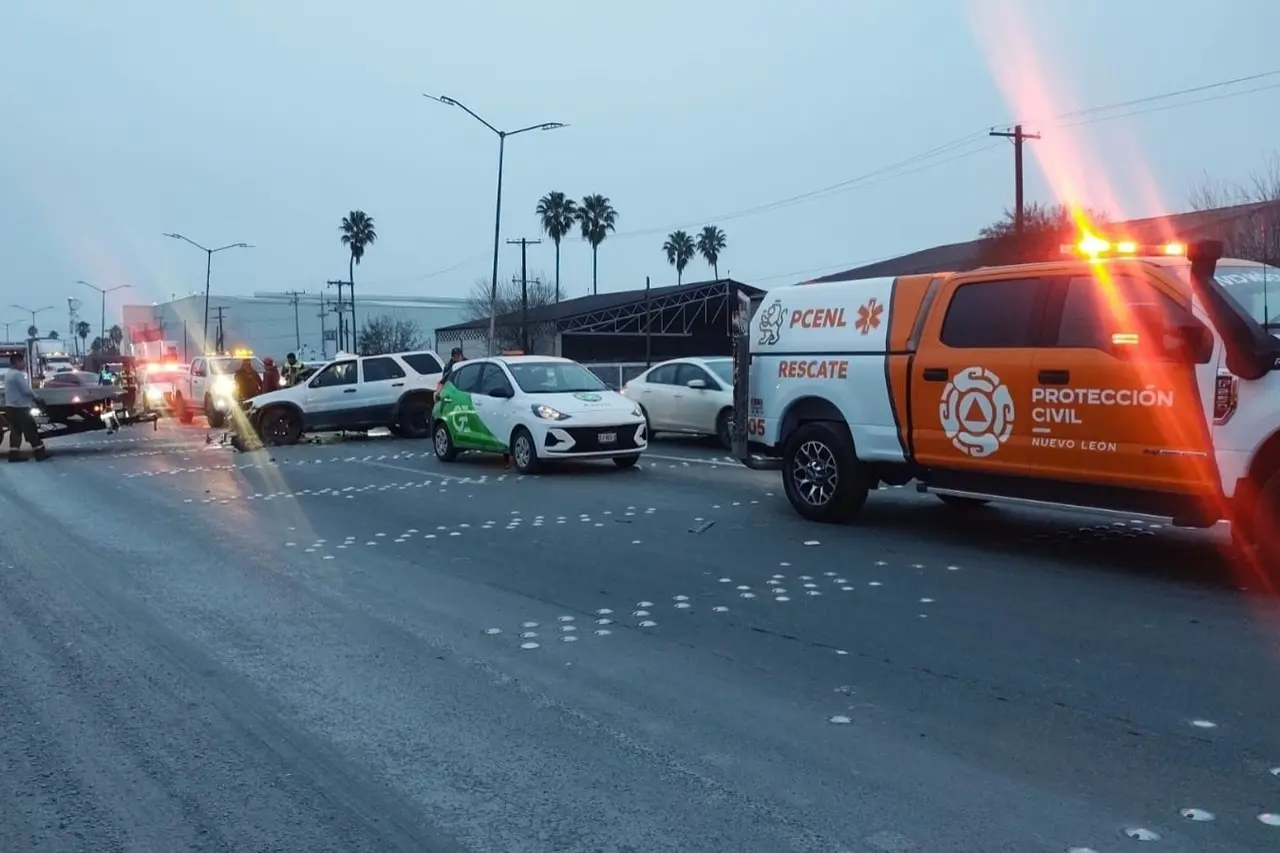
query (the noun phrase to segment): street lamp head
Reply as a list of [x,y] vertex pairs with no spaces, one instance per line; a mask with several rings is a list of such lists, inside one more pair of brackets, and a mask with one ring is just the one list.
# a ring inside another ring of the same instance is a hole
[[169,238],[178,239],[186,239],[182,234],[166,232],[162,235]]
[[539,130],[547,131],[565,128],[568,127],[568,124],[556,122],[550,122],[539,126]]

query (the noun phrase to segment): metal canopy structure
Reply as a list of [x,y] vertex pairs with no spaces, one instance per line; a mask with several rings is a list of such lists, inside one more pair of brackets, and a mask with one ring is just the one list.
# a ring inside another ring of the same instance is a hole
[[[679,337],[692,335],[695,329],[723,322],[728,336],[728,318],[734,304],[733,296],[736,291],[758,296],[763,291],[730,279],[682,285],[581,297],[556,304],[529,308],[528,321],[531,336],[543,338],[558,335],[582,335],[628,337]],[[437,337],[455,340],[486,340],[488,333],[488,319],[483,318],[437,329]],[[521,314],[517,312],[499,316],[497,327],[507,331],[521,328]]]

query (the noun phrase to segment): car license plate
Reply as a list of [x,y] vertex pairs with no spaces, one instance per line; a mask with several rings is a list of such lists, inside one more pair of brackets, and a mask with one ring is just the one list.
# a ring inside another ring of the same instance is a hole
[[602,444],[609,444],[616,443],[617,439],[617,435],[616,432],[598,433],[598,441]]

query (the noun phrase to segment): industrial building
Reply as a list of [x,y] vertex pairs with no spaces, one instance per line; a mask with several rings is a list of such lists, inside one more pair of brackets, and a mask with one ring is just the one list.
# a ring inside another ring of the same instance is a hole
[[[260,355],[281,358],[290,351],[297,352],[304,361],[322,361],[337,353],[339,316],[334,293],[257,292],[250,296],[214,296],[209,303],[209,347],[216,348],[220,329],[223,349],[248,348]],[[180,357],[186,362],[200,353],[204,312],[204,294],[195,294],[162,303],[123,306],[123,322],[127,341],[162,340],[175,341]],[[435,328],[459,322],[467,316],[467,298],[366,295],[356,291],[356,321],[361,327],[373,317],[388,315],[396,319],[412,321],[420,331],[419,347],[432,348]],[[346,304],[342,319],[350,339],[350,305]]]
[[[520,311],[496,318],[496,333],[499,349],[567,357],[586,364],[614,389],[643,371],[646,365],[673,358],[693,356],[722,356],[731,354],[731,319],[737,292],[753,297],[764,291],[729,279],[585,296],[530,308],[525,318]],[[444,353],[459,346],[467,359],[487,355],[489,327],[488,317],[435,328],[437,351]]]

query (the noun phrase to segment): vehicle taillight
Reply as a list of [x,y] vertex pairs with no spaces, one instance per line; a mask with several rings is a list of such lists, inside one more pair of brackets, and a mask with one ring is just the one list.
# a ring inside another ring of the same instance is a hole
[[1238,399],[1238,378],[1226,370],[1220,370],[1216,378],[1214,400],[1214,421],[1216,425],[1221,425],[1229,421],[1236,411]]

